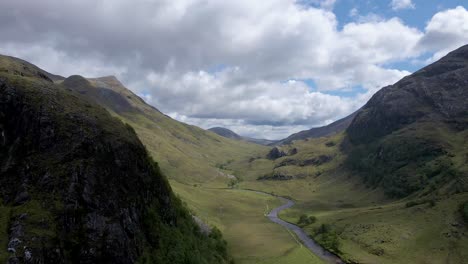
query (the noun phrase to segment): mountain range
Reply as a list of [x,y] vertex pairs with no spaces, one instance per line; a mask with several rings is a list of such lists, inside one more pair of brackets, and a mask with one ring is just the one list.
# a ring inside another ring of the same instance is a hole
[[[114,76],[87,78],[77,75],[65,77],[49,73],[23,60],[0,55],[0,245],[8,251],[0,251],[0,262],[16,263],[231,263],[231,251],[240,263],[254,263],[258,248],[272,241],[254,233],[266,225],[263,210],[265,193],[293,198],[297,205],[280,216],[293,224],[298,218],[315,219],[302,227],[321,245],[351,263],[425,263],[429,261],[458,263],[466,258],[467,236],[463,213],[468,201],[468,45],[450,53],[438,61],[377,92],[362,108],[348,116],[326,126],[299,132],[279,141],[245,138],[228,129],[217,127],[206,130],[174,120],[143,100],[127,88]],[[294,250],[282,247],[277,242],[271,252],[290,256]],[[253,212],[249,206],[255,204],[253,197],[262,202]],[[229,244],[223,240],[221,232],[214,225],[219,226]],[[251,226],[249,220],[264,224]]]
[[214,127],[207,130],[210,131],[219,135],[223,137],[232,139],[237,140],[241,140],[261,145],[266,145],[264,146],[270,145],[275,143],[277,141],[265,139],[260,139],[242,136],[239,135],[234,132],[233,131],[226,128],[220,127]]
[[[82,89],[86,89],[89,82],[81,77],[73,76],[55,84],[53,80],[60,80],[33,65],[11,57],[0,56],[0,123],[1,137],[0,166],[1,170],[0,185],[0,246],[0,261],[11,263],[136,263],[229,263],[225,243],[216,229],[208,235],[202,232],[186,208],[174,194],[157,163],[153,161],[131,126],[114,117],[105,109],[83,96]],[[124,110],[127,105],[115,105],[116,110]]]

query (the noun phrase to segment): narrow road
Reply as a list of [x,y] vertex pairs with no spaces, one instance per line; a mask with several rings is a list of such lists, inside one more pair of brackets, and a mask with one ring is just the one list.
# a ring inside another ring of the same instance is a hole
[[[280,225],[294,232],[297,236],[308,249],[323,260],[329,263],[338,264],[342,264],[344,263],[339,257],[323,248],[307,235],[307,233],[301,228],[295,225],[280,219],[278,215],[281,211],[291,207],[295,204],[292,200],[282,197],[274,196],[286,203],[278,207],[273,209],[267,216],[271,221]],[[272,194],[264,193],[270,195]]]

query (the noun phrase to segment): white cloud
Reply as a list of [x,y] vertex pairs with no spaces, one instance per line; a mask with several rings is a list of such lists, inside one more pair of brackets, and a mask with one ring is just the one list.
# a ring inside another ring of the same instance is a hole
[[392,9],[396,11],[396,10],[409,9],[414,9],[415,7],[415,6],[412,2],[412,0],[392,0],[391,4],[390,4]]
[[[387,67],[394,62],[418,59],[423,52],[429,51],[437,54],[466,41],[466,10],[462,7],[437,13],[428,24],[424,32],[410,27],[397,18],[386,19],[375,15],[360,17],[354,22],[338,27],[337,18],[331,11],[335,2],[310,0],[317,7],[301,4],[294,0],[251,1],[149,0],[136,3],[121,0],[105,1],[71,1],[48,0],[40,1],[0,1],[0,33],[2,37],[0,52],[24,58],[52,72],[65,75],[80,74],[87,76],[116,75],[132,89],[158,108],[181,120],[200,125],[230,125],[236,132],[273,138],[286,135],[301,129],[324,124],[350,113],[361,105],[380,87],[393,83],[409,72]],[[356,86],[363,87],[366,92],[350,98],[330,95],[328,91],[342,91]],[[302,80],[314,80],[317,89],[310,89]],[[448,33],[450,43],[444,39]]]
[[432,62],[442,57],[452,50],[468,43],[468,12],[462,5],[455,8],[442,11],[434,15],[428,23],[425,29],[425,35],[420,41],[419,45],[424,51],[435,52],[435,54],[430,58],[428,62]]

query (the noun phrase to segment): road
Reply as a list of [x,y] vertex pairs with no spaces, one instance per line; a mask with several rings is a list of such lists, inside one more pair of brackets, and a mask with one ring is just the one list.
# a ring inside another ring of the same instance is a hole
[[[278,215],[281,211],[291,207],[295,204],[292,200],[277,196],[276,197],[285,203],[282,205],[273,209],[267,216],[271,221],[280,225],[294,232],[297,236],[308,249],[323,260],[329,263],[338,264],[344,263],[339,257],[328,251],[315,242],[313,239],[311,239],[303,229],[295,225],[285,221],[279,218]],[[263,194],[268,194],[267,192]]]

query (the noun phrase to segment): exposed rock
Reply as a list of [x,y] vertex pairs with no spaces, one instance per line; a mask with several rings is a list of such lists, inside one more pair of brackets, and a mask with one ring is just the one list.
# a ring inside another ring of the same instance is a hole
[[440,60],[404,78],[395,84],[383,88],[375,94],[357,114],[347,130],[348,138],[354,143],[365,143],[386,135],[407,125],[422,119],[443,121],[457,129],[462,130],[468,128],[468,107],[466,100],[468,93],[468,49],[468,45],[450,53]]
[[27,191],[23,191],[21,192],[15,197],[14,202],[15,205],[19,205],[23,204],[29,200],[30,198],[30,197]]
[[[360,175],[368,186],[374,187],[381,186],[387,195],[393,197],[404,197],[421,190],[425,189],[430,182],[435,183],[432,191],[451,185],[455,187],[451,190],[443,189],[448,193],[468,191],[467,185],[456,183],[455,179],[466,179],[466,170],[462,167],[453,165],[453,155],[459,155],[462,160],[464,154],[455,154],[457,148],[467,148],[466,141],[461,134],[468,129],[468,44],[450,53],[438,61],[402,79],[396,83],[381,89],[360,109],[346,131],[346,136],[341,147],[347,154],[346,165]],[[453,146],[451,142],[455,138],[459,138],[460,142],[464,142],[464,146]]]
[[[2,135],[0,153],[0,197],[3,206],[15,208],[7,220],[10,226],[8,234],[8,251],[15,254],[7,263],[135,263],[147,251],[156,256],[169,244],[186,243],[188,248],[205,251],[200,256],[202,263],[226,263],[227,255],[216,255],[213,241],[202,240],[195,232],[195,224],[186,210],[173,195],[167,181],[160,172],[156,163],[152,161],[133,129],[112,116],[103,108],[85,99],[78,93],[62,85],[52,83],[43,72],[35,72],[28,69],[18,74],[29,78],[19,77],[0,71],[0,125]],[[79,77],[73,77],[78,85],[88,83]],[[178,232],[177,238],[167,237],[173,230]],[[3,65],[4,56],[0,56],[0,70]],[[177,253],[188,254],[183,247]],[[166,230],[164,234],[158,233],[162,227]],[[14,61],[8,61],[9,65],[16,65]],[[188,241],[175,241],[184,238]],[[198,246],[198,241],[205,244]]]
[[287,166],[291,166],[300,164],[300,161],[298,160],[287,158],[286,158],[283,160],[278,164],[274,166],[276,167],[273,168],[277,168]]
[[211,232],[212,230],[210,226],[203,221],[198,217],[194,215],[192,215],[192,217],[197,225],[199,226],[200,230],[204,235],[208,236]]
[[287,175],[281,172],[274,172],[273,174],[269,175],[265,175],[257,178],[257,180],[271,180],[282,181],[289,180],[293,179],[293,176]]
[[331,161],[333,158],[332,156],[326,155],[320,155],[320,156],[305,160],[300,163],[300,166],[307,166],[311,165],[318,166]]
[[290,156],[297,154],[298,152],[297,148],[294,148],[292,149],[288,152],[289,157]]
[[267,155],[267,159],[274,160],[287,155],[286,154],[283,150],[281,150],[277,147],[273,147]]

